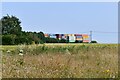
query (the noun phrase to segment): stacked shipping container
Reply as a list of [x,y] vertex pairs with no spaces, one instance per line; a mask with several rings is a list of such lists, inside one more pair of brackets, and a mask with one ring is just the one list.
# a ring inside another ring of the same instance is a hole
[[83,42],[89,42],[89,36],[86,34],[82,34],[83,40]]
[[75,34],[76,38],[76,40],[80,41],[84,40],[82,38],[82,34]]
[[56,38],[56,35],[54,34],[49,34],[49,37],[52,38]]
[[63,39],[68,40],[70,42],[76,42],[74,41],[83,42],[87,42],[88,44],[89,40],[89,35],[87,34],[45,34],[45,37],[56,38],[60,40]]
[[44,34],[45,37],[49,37],[49,34]]

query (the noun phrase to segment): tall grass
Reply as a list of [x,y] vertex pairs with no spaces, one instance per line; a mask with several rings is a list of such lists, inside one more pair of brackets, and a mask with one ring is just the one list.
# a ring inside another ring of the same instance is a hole
[[[14,46],[14,49],[13,47],[3,46],[2,50],[3,52],[3,59],[2,57],[3,69],[2,74],[4,78],[18,77],[30,78],[72,78],[70,77],[77,78],[114,78],[118,77],[118,46],[114,44],[71,44],[44,44],[42,45],[28,45]],[[23,50],[23,56],[18,55],[20,50]],[[8,54],[7,51],[10,50],[10,51]]]

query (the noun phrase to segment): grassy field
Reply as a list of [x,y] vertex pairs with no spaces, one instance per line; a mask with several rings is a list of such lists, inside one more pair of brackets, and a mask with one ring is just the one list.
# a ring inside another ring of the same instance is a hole
[[[118,45],[116,44],[42,44],[40,45],[25,45],[7,46],[3,46],[1,47],[2,55],[2,77],[5,78],[72,78],[70,77],[75,78],[117,78],[118,76]],[[20,51],[21,50],[22,50],[24,55],[19,55]]]

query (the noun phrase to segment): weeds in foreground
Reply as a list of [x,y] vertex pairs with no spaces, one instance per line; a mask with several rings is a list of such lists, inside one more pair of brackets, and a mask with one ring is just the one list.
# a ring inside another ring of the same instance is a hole
[[[21,48],[18,47],[14,49],[13,48],[11,52],[10,48],[3,50],[2,62],[3,66],[3,70],[2,72],[3,78],[45,78],[87,78],[117,78],[118,76],[118,61],[117,44],[116,46],[106,45],[63,45],[38,45],[37,47],[37,45],[33,47],[29,46],[25,46]],[[19,55],[19,50],[23,49],[22,54],[24,55]],[[7,51],[9,50],[10,50],[8,54]]]

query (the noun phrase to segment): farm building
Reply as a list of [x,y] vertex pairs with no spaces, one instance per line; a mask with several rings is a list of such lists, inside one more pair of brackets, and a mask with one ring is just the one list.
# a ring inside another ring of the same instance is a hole
[[44,33],[45,37],[55,38],[60,40],[63,39],[68,40],[70,42],[77,42],[75,41],[80,42],[89,43],[90,42],[89,39],[89,35],[87,34],[45,34]]

